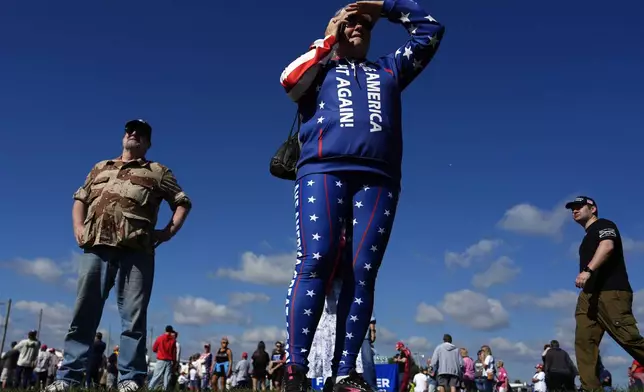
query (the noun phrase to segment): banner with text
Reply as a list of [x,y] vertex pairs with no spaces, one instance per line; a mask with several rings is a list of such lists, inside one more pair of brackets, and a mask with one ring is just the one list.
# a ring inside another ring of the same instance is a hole
[[[378,392],[397,392],[399,383],[398,376],[398,364],[375,364]],[[314,390],[322,390],[324,383],[324,377],[319,377],[315,379],[311,379],[311,385]]]

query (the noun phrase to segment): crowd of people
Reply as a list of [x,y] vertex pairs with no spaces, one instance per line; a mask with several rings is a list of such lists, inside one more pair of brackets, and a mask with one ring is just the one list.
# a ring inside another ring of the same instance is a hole
[[[294,181],[297,251],[292,279],[285,293],[286,338],[278,357],[266,357],[264,348],[234,364],[225,338],[217,352],[200,354],[196,366],[179,369],[180,348],[176,332],[170,327],[155,342],[156,363],[150,377],[146,360],[147,312],[153,286],[156,251],[179,232],[192,209],[192,202],[170,168],[145,157],[152,146],[152,126],[143,119],[128,121],[123,128],[121,155],[96,163],[73,196],[72,216],[74,237],[82,250],[74,311],[63,344],[64,357],[54,375],[31,353],[28,367],[21,350],[38,351],[37,339],[15,344],[21,352],[15,376],[23,387],[33,371],[48,377],[37,384],[47,392],[64,392],[89,381],[101,383],[98,345],[107,350],[96,334],[109,289],[115,288],[123,328],[118,349],[104,362],[106,388],[116,387],[119,392],[137,392],[144,387],[168,389],[175,382],[187,389],[225,388],[234,373],[241,386],[249,379],[260,388],[271,373],[271,387],[279,386],[284,392],[307,392],[311,373],[323,374],[327,392],[371,392],[377,388],[372,358],[375,335],[374,297],[377,275],[388,245],[401,193],[402,164],[402,92],[419,76],[436,54],[446,29],[414,0],[370,0],[351,3],[336,12],[328,23],[324,36],[284,69],[279,82],[297,106],[299,127],[279,151],[290,151],[273,159],[271,168],[282,165],[279,177]],[[636,360],[644,363],[644,342],[632,313],[632,291],[627,276],[620,234],[614,222],[598,218],[597,203],[584,195],[565,205],[587,233],[580,248],[580,271],[575,283],[581,290],[576,312],[575,350],[582,387],[587,391],[601,388],[598,365],[600,340],[606,330]],[[487,392],[508,390],[507,375],[500,360],[495,364],[488,345],[481,348],[483,374],[477,379],[468,366],[467,377],[462,375],[465,356],[446,337],[426,371],[443,391],[465,387]],[[403,27],[408,39],[396,50],[372,61],[367,59],[372,30],[380,18]],[[569,388],[572,368],[560,361],[560,349],[553,344],[543,363],[544,383]],[[403,369],[401,392],[411,383],[411,356],[401,342],[397,361]],[[173,211],[169,221],[161,230],[156,228],[159,209],[164,200]],[[324,336],[315,342],[316,331],[322,323]]]

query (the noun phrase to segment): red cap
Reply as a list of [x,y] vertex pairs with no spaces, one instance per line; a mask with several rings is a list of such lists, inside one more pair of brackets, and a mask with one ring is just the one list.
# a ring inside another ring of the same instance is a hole
[[243,358],[247,358],[248,357],[248,353],[247,352],[243,352],[242,355]]
[[396,344],[396,349],[400,349],[400,348],[404,347],[404,343],[402,341],[398,341]]

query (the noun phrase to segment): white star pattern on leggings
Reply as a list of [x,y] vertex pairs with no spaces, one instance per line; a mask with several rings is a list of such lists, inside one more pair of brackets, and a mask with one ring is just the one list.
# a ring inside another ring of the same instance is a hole
[[[298,245],[297,258],[293,279],[290,284],[286,302],[287,328],[287,361],[298,363],[304,359],[310,350],[306,348],[315,332],[314,321],[319,315],[319,302],[325,298],[326,284],[320,285],[320,279],[329,279],[322,265],[331,261],[326,258],[335,258],[336,251],[329,253],[329,247],[337,247],[338,241],[354,247],[355,257],[356,289],[355,294],[345,300],[350,306],[346,328],[340,366],[342,370],[354,366],[362,339],[361,332],[370,317],[363,312],[371,308],[375,276],[380,265],[389,237],[399,191],[381,184],[363,182],[357,183],[348,178],[340,180],[335,174],[316,174],[302,180],[295,186]],[[353,236],[338,231],[343,230],[353,230]],[[350,237],[362,240],[354,243]],[[321,122],[329,121],[320,117]]]

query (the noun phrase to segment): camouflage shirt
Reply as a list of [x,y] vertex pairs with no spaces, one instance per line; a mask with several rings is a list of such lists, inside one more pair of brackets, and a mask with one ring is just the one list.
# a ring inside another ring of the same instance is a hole
[[155,229],[159,208],[162,200],[166,200],[173,211],[180,205],[190,208],[192,203],[178,184],[171,170],[158,163],[141,159],[128,162],[124,162],[118,159],[101,161],[95,165],[87,177],[83,186],[74,193],[74,199],[81,201],[87,206],[87,214],[84,222],[85,228],[81,248],[87,248],[99,245],[111,246],[144,251],[154,253],[152,234]]

